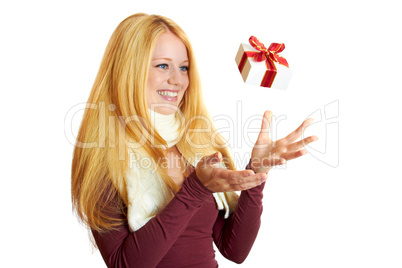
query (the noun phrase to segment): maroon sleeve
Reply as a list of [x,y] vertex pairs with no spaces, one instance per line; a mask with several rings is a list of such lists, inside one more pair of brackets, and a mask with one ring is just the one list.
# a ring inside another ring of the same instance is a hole
[[[213,233],[214,241],[222,255],[226,258],[237,263],[242,263],[248,255],[253,245],[260,227],[261,222],[260,218],[263,210],[262,205],[264,182],[260,185],[250,189],[241,192],[238,204],[234,212],[230,215],[228,219],[224,219],[222,211],[220,214],[214,226]],[[250,161],[246,168],[251,170]]]
[[[164,209],[141,228],[134,232],[130,232],[127,224],[120,226],[118,230],[105,233],[99,233],[92,230],[96,243],[104,260],[108,267],[144,267],[148,268],[155,267],[161,260],[187,226],[192,217],[212,193],[197,178],[194,170],[184,182],[181,189],[177,192],[175,196]],[[123,215],[113,215],[121,218],[126,217]]]

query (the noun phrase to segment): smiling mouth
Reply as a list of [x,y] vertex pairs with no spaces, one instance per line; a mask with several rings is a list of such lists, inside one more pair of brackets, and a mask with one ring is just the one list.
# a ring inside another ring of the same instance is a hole
[[156,92],[164,99],[168,101],[175,102],[177,102],[178,98],[178,92],[171,91],[169,90],[161,90]]
[[176,97],[178,96],[178,92],[171,91],[165,90],[160,90],[162,91],[157,91],[158,94],[165,97]]

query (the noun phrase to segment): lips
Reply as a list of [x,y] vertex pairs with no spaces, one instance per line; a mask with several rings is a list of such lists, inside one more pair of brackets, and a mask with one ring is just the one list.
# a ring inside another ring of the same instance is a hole
[[166,89],[162,90],[158,90],[157,92],[159,96],[168,101],[176,102],[178,98],[178,94],[179,90],[175,90]]

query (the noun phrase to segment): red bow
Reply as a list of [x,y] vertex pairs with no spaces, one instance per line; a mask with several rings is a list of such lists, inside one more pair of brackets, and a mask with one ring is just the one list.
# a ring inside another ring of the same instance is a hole
[[249,38],[249,42],[256,50],[261,51],[253,56],[253,57],[256,61],[260,62],[266,60],[267,67],[273,65],[273,62],[276,62],[287,67],[289,67],[287,60],[276,53],[278,53],[282,52],[285,48],[285,44],[273,43],[270,45],[268,49],[256,38],[256,37],[252,36]]

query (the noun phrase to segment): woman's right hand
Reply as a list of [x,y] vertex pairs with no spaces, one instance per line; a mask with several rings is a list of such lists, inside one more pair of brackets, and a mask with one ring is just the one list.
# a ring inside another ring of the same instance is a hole
[[207,156],[204,156],[198,163],[195,169],[198,179],[203,183],[205,187],[214,192],[225,192],[246,190],[257,186],[261,184],[267,180],[267,174],[263,173],[255,173],[251,170],[234,171],[214,166],[214,164],[221,162],[222,156],[220,152]]

